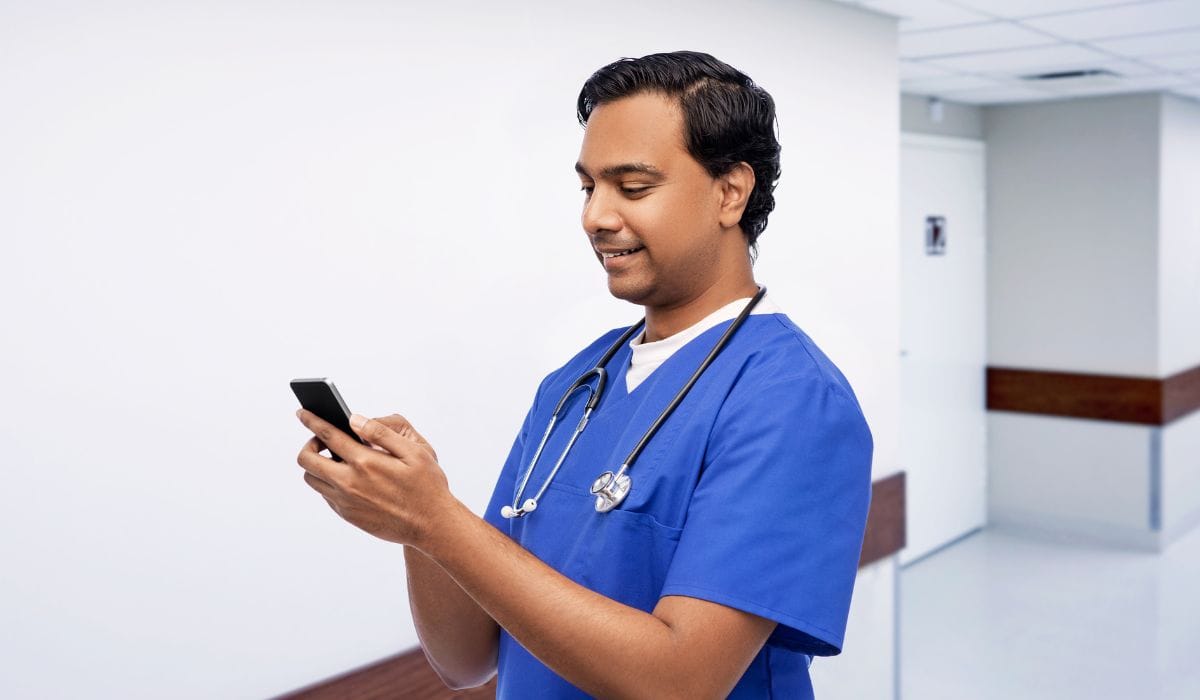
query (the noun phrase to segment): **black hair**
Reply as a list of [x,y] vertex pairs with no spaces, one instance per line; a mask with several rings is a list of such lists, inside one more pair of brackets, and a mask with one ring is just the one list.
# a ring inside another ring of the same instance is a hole
[[685,147],[713,178],[729,173],[739,162],[746,162],[754,171],[755,183],[740,221],[753,261],[757,256],[757,240],[767,225],[767,219],[775,204],[773,193],[780,175],[780,145],[775,134],[776,117],[773,97],[742,72],[706,53],[691,51],[649,54],[640,58],[622,58],[594,72],[584,84],[577,101],[577,118],[584,128],[592,112],[599,105],[621,98],[648,92],[656,92],[679,100],[682,108]]

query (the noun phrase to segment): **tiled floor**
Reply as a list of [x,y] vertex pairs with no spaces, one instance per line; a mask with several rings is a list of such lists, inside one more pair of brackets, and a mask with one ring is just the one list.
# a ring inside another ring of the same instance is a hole
[[1200,700],[1200,528],[1176,541],[1163,554],[1139,553],[1034,539],[986,529],[908,566],[900,574],[901,697],[905,700],[1051,698],[1058,700],[1113,698],[1183,700]]

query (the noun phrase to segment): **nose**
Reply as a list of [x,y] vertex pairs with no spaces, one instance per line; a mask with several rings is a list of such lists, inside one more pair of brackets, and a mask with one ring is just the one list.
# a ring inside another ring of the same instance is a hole
[[584,204],[581,220],[584,230],[590,234],[595,235],[607,231],[620,231],[623,227],[622,221],[615,205],[615,194],[604,186],[596,185]]

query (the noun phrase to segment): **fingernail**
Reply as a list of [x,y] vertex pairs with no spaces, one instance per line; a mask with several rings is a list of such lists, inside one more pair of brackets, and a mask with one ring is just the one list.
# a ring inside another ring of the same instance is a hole
[[359,429],[367,422],[366,418],[358,414],[354,413],[350,419],[350,423],[354,428]]

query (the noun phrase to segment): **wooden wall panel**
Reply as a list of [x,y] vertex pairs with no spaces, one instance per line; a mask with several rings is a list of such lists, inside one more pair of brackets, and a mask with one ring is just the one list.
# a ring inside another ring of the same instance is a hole
[[906,545],[906,523],[905,472],[899,472],[873,483],[873,490],[866,531],[859,564],[860,568],[896,553]]
[[1173,375],[1164,381],[1163,400],[1163,418],[1165,423],[1171,422],[1200,409],[1200,366]]
[[1110,375],[988,367],[986,380],[988,409],[1156,426],[1162,426],[1200,409],[1200,366],[1161,379]]
[[987,372],[987,409],[1160,426],[1162,422],[1162,389],[1160,380],[1143,378],[988,367]]

